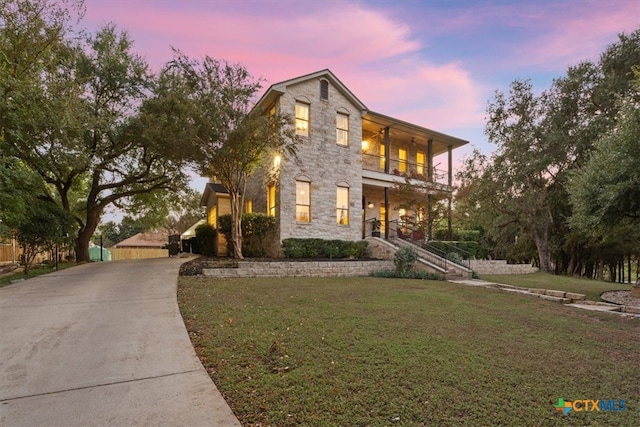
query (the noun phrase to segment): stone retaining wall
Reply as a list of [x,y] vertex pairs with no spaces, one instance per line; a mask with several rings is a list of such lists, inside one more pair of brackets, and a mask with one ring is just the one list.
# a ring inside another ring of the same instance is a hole
[[203,275],[223,278],[242,277],[332,277],[368,276],[372,271],[395,269],[393,262],[388,260],[377,260],[375,261],[282,261],[254,262],[242,261],[238,262],[238,268],[215,268],[203,269]]
[[507,261],[503,260],[471,260],[470,263],[471,269],[480,275],[485,274],[528,274],[537,272],[540,270],[528,264],[507,264]]

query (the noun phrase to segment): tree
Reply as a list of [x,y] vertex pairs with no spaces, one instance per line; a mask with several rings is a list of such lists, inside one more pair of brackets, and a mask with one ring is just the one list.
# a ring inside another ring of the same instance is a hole
[[88,37],[83,47],[65,37],[68,19],[63,4],[59,6],[45,1],[28,2],[6,0],[0,14],[5,24],[0,55],[2,114],[2,150],[5,154],[19,159],[56,192],[50,199],[75,216],[78,225],[76,252],[78,261],[87,261],[89,242],[106,207],[115,203],[126,211],[136,196],[160,190],[180,191],[185,185],[184,159],[169,134],[163,138],[156,129],[159,125],[144,103],[155,99],[155,81],[142,58],[132,53],[132,43],[126,33],[118,33],[113,26],[107,26],[94,35]]
[[197,168],[203,173],[213,175],[229,193],[231,206],[233,254],[234,258],[242,258],[242,215],[247,178],[260,166],[266,154],[271,151],[278,151],[284,154],[294,154],[296,139],[288,118],[276,113],[271,114],[251,107],[256,94],[261,86],[259,81],[255,80],[243,66],[224,63],[207,56],[201,61],[193,61],[177,51],[175,58],[164,71],[165,81],[169,89],[165,92],[168,99],[175,100],[183,97],[175,109],[185,116],[180,122],[189,123],[189,127],[173,131],[174,135],[184,135],[183,139],[189,146]]
[[[552,87],[537,97],[528,81],[514,81],[509,96],[498,91],[489,106],[486,131],[489,141],[497,144],[497,150],[490,159],[477,153],[467,160],[466,166],[459,175],[467,200],[461,203],[494,242],[504,242],[512,251],[516,246],[507,242],[529,237],[535,244],[541,269],[551,272],[576,271],[580,263],[579,257],[585,257],[586,239],[567,227],[572,214],[568,186],[570,174],[584,165],[594,149],[594,142],[610,131],[615,123],[619,108],[618,98],[629,95],[632,64],[640,64],[640,30],[628,35],[620,35],[619,42],[607,48],[597,64],[586,62],[570,68],[564,77],[554,80]],[[598,248],[602,260],[602,248]]]
[[36,255],[45,250],[52,251],[54,246],[69,243],[74,239],[69,237],[75,230],[75,220],[69,213],[62,209],[57,205],[47,200],[36,199],[28,208],[27,220],[18,225],[16,237],[23,249],[24,263],[24,274],[28,275],[30,269]]
[[588,162],[573,174],[570,184],[570,198],[574,211],[571,225],[586,235],[604,242],[611,236],[624,235],[625,239],[635,239],[634,245],[638,244],[640,224],[640,152],[638,144],[640,140],[640,105],[630,97],[625,100],[623,108],[619,111],[618,120],[614,129],[599,140]]

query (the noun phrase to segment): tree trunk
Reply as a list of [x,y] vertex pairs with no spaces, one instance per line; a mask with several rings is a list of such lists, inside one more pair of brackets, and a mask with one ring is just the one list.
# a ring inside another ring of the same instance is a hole
[[538,252],[538,256],[540,261],[540,269],[545,272],[549,273],[553,273],[552,265],[551,260],[551,252],[549,247],[548,234],[548,224],[541,224],[536,227],[535,224],[532,228],[532,236]]
[[84,227],[80,229],[76,242],[75,248],[76,256],[76,262],[90,262],[89,253],[89,245],[92,237],[98,225],[99,219],[99,215],[91,213],[87,213],[87,222]]
[[232,238],[233,258],[238,259],[243,259],[242,248],[242,196],[234,192],[230,192],[230,198],[232,221],[232,225],[231,234]]

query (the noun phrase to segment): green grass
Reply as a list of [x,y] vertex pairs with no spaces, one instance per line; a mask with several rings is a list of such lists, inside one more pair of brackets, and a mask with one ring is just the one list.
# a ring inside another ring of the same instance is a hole
[[[301,278],[211,279],[179,277],[178,299],[187,329],[203,364],[243,425],[284,426],[537,426],[557,425],[626,426],[639,425],[640,369],[638,355],[640,321],[603,313],[583,311],[547,301],[507,294],[492,289],[467,287],[446,282],[371,278]],[[564,418],[553,406],[561,396],[568,401],[582,399],[626,399],[628,409],[623,412],[574,412]]]
[[560,290],[577,293],[585,294],[588,300],[596,301],[600,301],[600,293],[611,290],[629,290],[631,285],[592,280],[578,277],[568,276],[552,275],[547,273],[539,272],[538,273],[519,275],[480,275],[482,280],[527,288],[536,288]]
[[[18,280],[31,278],[50,273],[55,271],[55,264],[39,267],[31,268],[27,276],[21,271],[16,273],[8,274],[4,275],[0,277],[0,287],[3,287],[12,284],[12,282]],[[60,262],[57,269],[61,270],[75,266],[78,264],[67,262]]]

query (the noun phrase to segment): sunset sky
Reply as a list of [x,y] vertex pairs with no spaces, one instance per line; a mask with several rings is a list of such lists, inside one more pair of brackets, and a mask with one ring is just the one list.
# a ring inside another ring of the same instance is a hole
[[206,55],[233,63],[241,63],[256,77],[264,79],[264,90],[273,83],[328,68],[372,110],[471,141],[470,146],[455,154],[455,165],[476,146],[488,154],[494,149],[484,138],[485,109],[495,90],[506,91],[514,79],[531,79],[536,89],[541,91],[549,87],[553,78],[562,76],[568,67],[584,60],[596,61],[606,46],[616,42],[618,33],[640,29],[640,0],[485,0],[314,0],[212,0],[208,1],[170,0],[86,0],[86,14],[81,26],[93,31],[110,22],[129,33],[135,43],[134,48],[156,70],[171,58],[171,47],[178,48],[192,58],[201,58]]

